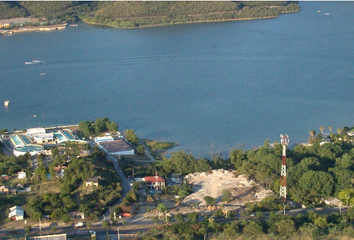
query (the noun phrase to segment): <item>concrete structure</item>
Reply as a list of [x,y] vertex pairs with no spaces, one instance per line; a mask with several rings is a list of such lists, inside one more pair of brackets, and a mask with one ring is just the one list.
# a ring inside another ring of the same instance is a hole
[[18,206],[13,206],[15,207],[9,208],[10,212],[8,216],[12,221],[19,220],[23,220],[24,218],[24,209],[22,207]]
[[102,137],[97,137],[93,140],[97,143],[101,142],[114,141],[114,138],[111,136],[104,136]]
[[98,142],[98,146],[103,150],[109,154],[116,155],[134,155],[134,149],[127,143],[122,139],[117,139],[119,140],[108,141],[102,142]]
[[32,144],[27,144],[29,145],[15,147],[13,150],[13,154],[17,157],[21,155],[25,155],[28,151],[32,157],[33,156],[36,155],[40,153],[44,150],[43,146]]
[[37,236],[33,236],[27,237],[27,240],[67,240],[67,234],[65,233],[63,234],[57,234],[49,235]]
[[19,179],[23,179],[26,178],[26,172],[20,171],[22,172],[18,172],[17,174]]
[[42,134],[46,133],[46,129],[44,128],[29,128],[31,129],[27,129],[27,134],[29,135]]

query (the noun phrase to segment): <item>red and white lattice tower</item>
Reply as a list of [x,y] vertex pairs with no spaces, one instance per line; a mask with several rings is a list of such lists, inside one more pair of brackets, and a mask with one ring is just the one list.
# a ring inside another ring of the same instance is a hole
[[287,135],[283,136],[282,134],[280,135],[281,139],[281,143],[283,146],[282,161],[281,168],[281,172],[280,189],[280,197],[284,199],[284,202],[286,202],[286,149],[289,142],[289,136]]

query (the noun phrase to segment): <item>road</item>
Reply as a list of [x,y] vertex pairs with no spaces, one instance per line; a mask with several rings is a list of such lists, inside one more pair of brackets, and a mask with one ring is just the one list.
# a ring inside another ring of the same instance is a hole
[[[112,237],[111,240],[117,239],[118,233],[118,229],[119,227],[120,238],[128,237],[136,234],[140,232],[141,233],[147,232],[150,228],[166,225],[161,219],[156,225],[152,223],[151,218],[147,218],[147,215],[143,214],[140,214],[126,220],[126,225],[115,226],[108,229],[108,234]],[[295,209],[286,211],[286,215],[290,215],[305,214],[309,211],[313,211],[321,215],[325,214],[329,214],[335,212],[340,212],[340,208],[336,207],[329,207],[331,208],[315,209]],[[261,217],[242,217],[238,214],[235,218],[231,219],[221,218],[215,218],[216,221],[221,222],[226,222],[243,219],[259,219],[264,220],[268,220],[271,212],[263,212]],[[68,235],[72,235],[79,231],[87,231],[89,230],[85,227],[79,229],[75,229],[73,224],[66,226],[56,226],[57,233],[67,233]],[[92,229],[97,232],[97,240],[106,240],[106,229],[102,228],[101,223],[96,223],[92,225]],[[42,234],[51,234],[52,232],[50,226],[40,228]],[[40,231],[39,226],[32,227],[31,235],[39,235]],[[25,235],[24,228],[16,228],[16,235]],[[198,221],[203,221],[205,216],[201,215],[198,217]],[[351,207],[342,207],[341,210],[342,213]],[[0,234],[4,234],[8,232],[8,230],[0,230]],[[275,214],[284,214],[280,211]],[[173,219],[172,223],[176,221]]]
[[[106,151],[106,159],[114,164],[114,168],[118,176],[120,177],[122,185],[123,191],[122,196],[118,201],[116,204],[120,204],[122,200],[131,189],[128,179],[125,175],[123,171],[121,169],[118,163],[118,160],[114,157],[108,153]],[[110,207],[102,217],[101,222],[105,220],[109,221],[110,219],[110,213],[112,209],[112,207]],[[93,141],[89,141],[89,144],[93,149],[96,145],[97,144]]]

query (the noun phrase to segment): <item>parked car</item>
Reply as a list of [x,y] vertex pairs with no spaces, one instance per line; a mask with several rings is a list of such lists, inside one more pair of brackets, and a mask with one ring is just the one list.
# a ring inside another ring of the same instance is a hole
[[81,222],[79,222],[76,224],[75,225],[76,228],[83,227],[85,225]]

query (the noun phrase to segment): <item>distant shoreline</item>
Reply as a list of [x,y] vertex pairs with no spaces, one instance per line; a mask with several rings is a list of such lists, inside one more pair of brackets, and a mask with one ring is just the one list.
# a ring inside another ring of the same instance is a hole
[[[91,25],[104,26],[116,28],[121,29],[134,29],[143,28],[156,27],[169,26],[185,24],[202,23],[210,23],[223,22],[240,21],[255,20],[270,19],[277,18],[281,15],[276,15],[278,16],[257,17],[249,18],[241,18],[227,19],[207,20],[202,20],[183,22],[177,22],[162,24],[152,24],[142,25],[131,27],[119,27],[112,25],[103,24],[87,21],[83,19],[81,20],[87,24]],[[299,11],[287,11],[280,14],[285,14],[296,13]]]

